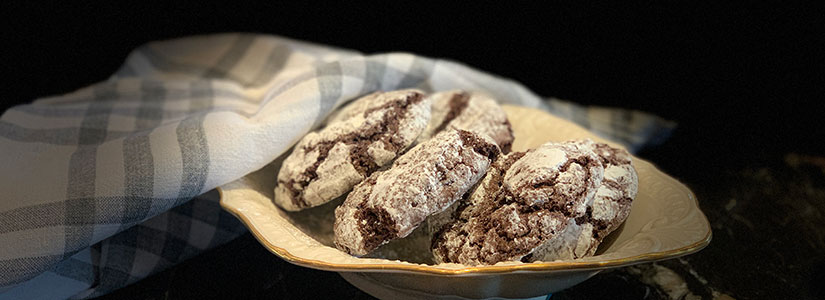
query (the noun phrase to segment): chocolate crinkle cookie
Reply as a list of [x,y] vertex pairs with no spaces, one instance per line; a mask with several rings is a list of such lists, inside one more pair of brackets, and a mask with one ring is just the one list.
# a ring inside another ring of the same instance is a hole
[[559,143],[549,143],[525,152],[515,152],[499,158],[465,201],[461,202],[453,215],[454,220],[446,224],[433,236],[432,249],[436,261],[440,263],[458,263],[470,265],[491,264],[504,261],[529,261],[574,258],[593,254],[601,240],[627,217],[632,200],[636,195],[637,179],[626,151],[588,140],[578,140]]
[[543,256],[540,260],[573,259],[594,255],[599,245],[607,235],[619,227],[629,215],[632,202],[635,198],[638,190],[638,176],[631,162],[631,155],[626,151],[601,143],[593,144],[594,150],[599,156],[604,167],[604,178],[595,195],[593,200],[588,206],[585,213],[569,220],[564,232],[550,240]]
[[417,143],[424,141],[446,129],[461,129],[488,136],[497,143],[504,154],[509,153],[514,139],[511,125],[504,111],[495,100],[484,94],[477,92],[471,92],[460,90],[452,90],[433,94],[427,97],[432,101],[431,119],[427,127],[419,137]]
[[429,216],[443,210],[461,198],[485,173],[500,151],[496,143],[487,137],[469,131],[449,129],[416,146],[396,160],[389,169],[373,173],[370,177],[356,186],[343,203],[336,209],[334,226],[335,244],[338,248],[352,255],[363,256],[391,240],[406,237]]
[[415,90],[400,90],[390,92],[374,93],[357,100],[345,107],[335,120],[331,121],[322,129],[308,134],[296,144],[293,151],[284,161],[278,174],[278,185],[275,190],[274,202],[286,210],[295,211],[324,204],[344,194],[381,167],[388,164],[411,145],[426,127],[430,117],[431,103],[422,92]]
[[[363,96],[353,101],[338,109],[332,111],[323,124],[330,124],[346,120],[355,116],[363,113],[372,106],[375,98],[385,93],[378,91]],[[424,99],[429,102],[431,103],[431,100]]]

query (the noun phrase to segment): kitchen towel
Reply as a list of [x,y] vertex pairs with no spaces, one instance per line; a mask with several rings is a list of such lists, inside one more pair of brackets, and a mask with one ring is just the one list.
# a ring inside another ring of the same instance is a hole
[[245,232],[243,225],[220,208],[217,194],[213,189],[260,168],[277,158],[342,103],[373,91],[417,88],[430,92],[460,88],[485,92],[506,103],[539,108],[577,123],[606,138],[622,143],[632,151],[667,138],[675,124],[652,115],[632,110],[592,107],[538,96],[517,82],[481,72],[456,62],[404,53],[367,54],[270,35],[230,33],[183,38],[149,43],[131,52],[121,68],[107,80],[64,95],[39,99],[30,104],[13,107],[0,116],[0,239],[0,298],[85,298],[98,296],[127,285],[230,240]]

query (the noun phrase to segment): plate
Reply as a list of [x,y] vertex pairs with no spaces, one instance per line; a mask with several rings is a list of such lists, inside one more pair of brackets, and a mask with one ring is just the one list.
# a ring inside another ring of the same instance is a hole
[[[273,204],[272,199],[280,160],[242,178],[219,188],[222,207],[239,218],[264,247],[293,264],[315,269],[339,272],[347,281],[378,298],[407,299],[437,298],[441,299],[516,298],[540,297],[578,284],[603,270],[642,263],[673,258],[693,253],[707,246],[711,238],[711,229],[706,216],[701,212],[694,194],[683,184],[662,172],[649,162],[634,157],[633,163],[639,176],[639,189],[630,214],[622,226],[608,236],[594,256],[580,259],[530,263],[510,262],[487,266],[468,266],[457,264],[430,264],[418,259],[356,258],[336,249],[332,243],[332,225],[334,208],[342,199],[317,207],[299,212],[286,212]],[[516,106],[504,105],[515,135],[513,150],[520,151],[535,147],[549,141],[562,141],[572,139],[587,138],[621,147],[617,144],[603,139],[575,124],[539,110]]]

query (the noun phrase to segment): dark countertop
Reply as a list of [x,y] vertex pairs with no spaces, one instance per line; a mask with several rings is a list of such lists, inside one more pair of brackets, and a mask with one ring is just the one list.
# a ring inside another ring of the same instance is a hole
[[[639,153],[641,157],[650,159],[660,167],[689,186],[699,199],[701,208],[710,220],[714,233],[710,246],[695,254],[670,260],[627,267],[601,273],[579,285],[553,295],[552,299],[666,299],[670,297],[686,299],[823,299],[825,293],[825,241],[825,157],[789,153],[783,156],[773,156],[744,165],[701,164],[690,167],[690,162],[675,163],[673,158],[697,150],[698,146],[688,140],[682,140],[678,132],[668,144]],[[224,298],[296,298],[313,299],[328,298],[331,294],[340,299],[373,299],[350,285],[335,273],[309,269],[289,264],[267,251],[249,233],[236,240],[168,270],[108,295],[103,299],[185,299],[211,297]]]
[[[590,7],[506,7],[464,6],[423,8],[416,2],[362,8],[349,4],[316,10],[273,2],[259,7],[211,4],[176,7],[170,5],[56,4],[49,7],[21,2],[3,7],[11,17],[3,34],[7,47],[3,50],[4,74],[14,77],[4,85],[1,110],[36,98],[63,93],[106,79],[122,62],[130,50],[148,41],[205,33],[239,31],[269,33],[372,53],[398,50],[453,60],[518,81],[540,95],[550,95],[584,104],[644,110],[677,122],[679,126],[667,142],[637,153],[693,189],[715,232],[708,248],[686,257],[603,272],[573,288],[554,294],[552,299],[655,299],[696,297],[707,299],[825,299],[825,169],[825,128],[822,124],[823,67],[825,61],[821,7],[767,6],[742,8],[735,4],[668,6],[659,3],[633,7],[628,3]],[[109,299],[293,298],[304,299],[371,299],[334,273],[293,266],[267,251],[248,233],[234,241],[103,297]]]

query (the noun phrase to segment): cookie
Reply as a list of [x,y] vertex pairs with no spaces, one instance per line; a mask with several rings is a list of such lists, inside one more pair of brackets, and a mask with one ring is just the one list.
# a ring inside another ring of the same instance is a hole
[[440,263],[458,263],[470,265],[493,264],[503,261],[531,261],[536,259],[534,254],[542,255],[548,241],[564,231],[570,220],[585,213],[602,181],[604,169],[600,159],[588,145],[589,141],[584,142],[548,143],[526,152],[514,152],[496,161],[480,184],[474,189],[465,203],[457,209],[455,220],[442,227],[433,237],[432,250],[436,261]]
[[574,259],[594,255],[599,245],[607,235],[619,227],[629,215],[633,199],[635,199],[638,189],[638,179],[636,171],[631,162],[631,156],[626,150],[615,148],[603,143],[594,143],[593,147],[595,152],[600,158],[604,167],[604,178],[596,193],[592,202],[586,209],[585,213],[570,220],[562,235],[555,237],[549,244],[545,252],[543,260],[562,259]]
[[632,204],[638,192],[638,175],[632,164],[632,157],[626,150],[614,147],[599,142],[595,146],[595,152],[601,157],[605,170],[603,184],[596,193],[590,217],[596,222],[600,222],[598,237],[602,238],[619,227],[629,216]]
[[354,188],[343,203],[336,209],[334,228],[336,246],[343,251],[356,256],[362,256],[393,239],[406,237],[430,215],[442,211],[464,195],[485,173],[500,152],[497,145],[489,138],[467,131],[449,129],[416,146],[396,160],[389,169],[375,173]]
[[[385,93],[377,91],[363,96],[353,101],[338,109],[332,111],[323,124],[330,124],[346,120],[363,113],[370,107],[377,96]],[[431,104],[431,100],[428,100]]]
[[458,90],[434,93],[428,97],[432,102],[432,117],[427,127],[418,139],[417,144],[448,128],[465,130],[485,135],[493,139],[499,146],[502,152],[506,154],[510,152],[514,137],[511,126],[504,111],[495,100],[481,93]]
[[414,142],[418,135],[426,128],[430,115],[431,104],[422,92],[414,90],[401,90],[391,92],[371,94],[350,104],[357,107],[347,109],[347,116],[330,123],[319,131],[310,133],[297,143],[293,151],[284,161],[278,175],[278,185],[275,190],[274,202],[285,210],[295,211],[320,205],[344,194],[381,167],[388,164]]

